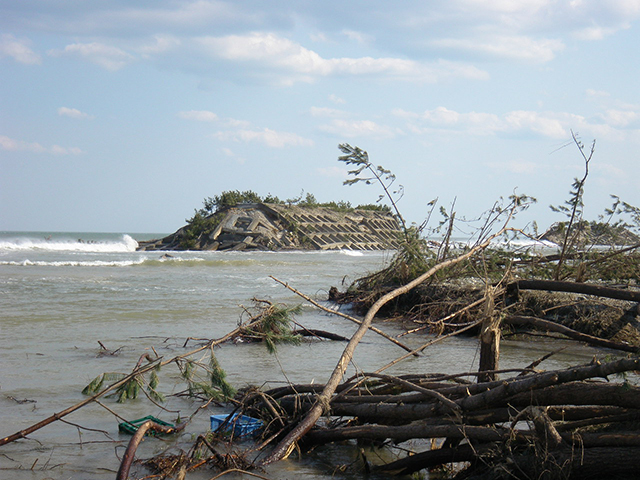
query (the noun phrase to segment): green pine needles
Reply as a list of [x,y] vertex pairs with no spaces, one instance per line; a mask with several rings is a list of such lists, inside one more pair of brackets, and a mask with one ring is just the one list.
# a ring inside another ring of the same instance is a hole
[[[217,360],[211,347],[209,351],[209,360],[204,362],[185,358],[176,358],[175,362],[180,370],[181,377],[185,382],[187,386],[186,394],[191,397],[202,397],[206,400],[227,401],[235,397],[236,391],[226,380],[226,374]],[[106,388],[127,378],[132,377],[121,385],[109,396],[116,397],[119,403],[138,398],[141,392],[155,403],[163,403],[166,397],[157,390],[160,382],[158,372],[160,368],[160,363],[149,372],[138,374],[127,374],[119,372],[109,372],[100,374],[95,378],[83,389],[82,393],[86,395],[94,395]]]
[[203,396],[208,399],[212,399],[216,401],[224,401],[229,400],[235,396],[236,390],[226,380],[226,372],[222,369],[213,352],[210,349],[210,356],[208,365],[189,359],[182,359],[177,362],[178,366],[181,371],[181,376],[187,384],[187,394],[192,397]]
[[267,300],[261,300],[253,298],[254,304],[259,311],[258,315],[252,315],[252,324],[256,320],[260,320],[250,328],[245,329],[243,335],[254,340],[263,340],[268,351],[272,354],[276,353],[277,349],[277,344],[299,344],[301,340],[300,335],[296,334],[293,327],[295,324],[293,316],[301,313],[302,309],[301,304],[290,308],[285,305],[274,304]]
[[144,374],[134,375],[117,372],[109,372],[100,374],[89,383],[81,392],[86,395],[93,395],[101,391],[111,385],[121,381],[130,375],[132,377],[123,384],[119,386],[111,396],[117,397],[117,402],[120,403],[124,402],[128,399],[136,399],[141,390],[150,398],[154,401],[159,403],[164,402],[164,396],[156,390],[159,382],[158,372],[160,368],[159,363],[148,375],[148,380]]

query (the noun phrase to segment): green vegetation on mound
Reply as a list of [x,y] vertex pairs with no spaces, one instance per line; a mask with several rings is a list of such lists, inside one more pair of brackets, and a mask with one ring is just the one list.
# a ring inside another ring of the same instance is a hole
[[[251,190],[243,191],[233,190],[235,191],[225,191],[213,197],[208,197],[203,200],[203,207],[195,210],[194,215],[186,220],[187,224],[180,232],[179,248],[185,250],[198,249],[202,239],[206,238],[214,232],[224,217],[222,212],[229,208],[245,204],[283,205],[305,209],[325,208],[334,212],[345,213],[360,211],[369,211],[389,213],[391,209],[385,204],[364,204],[353,207],[349,201],[342,201],[318,202],[313,194],[307,193],[303,199],[303,194],[293,199],[282,200],[270,194],[263,197]],[[290,225],[290,229],[295,230],[296,225]]]
[[[640,237],[629,230],[625,225],[619,224],[612,224],[600,221],[590,221],[582,220],[574,225],[576,237],[575,244],[578,247],[586,248],[591,245],[598,246],[626,246],[633,245],[640,242]],[[551,226],[549,230],[540,237],[541,240],[548,241],[560,245],[565,237],[567,232],[568,226],[567,222],[558,222]]]
[[293,205],[304,208],[314,208],[321,207],[340,212],[346,212],[358,210],[364,210],[388,212],[392,210],[387,205],[381,204],[365,204],[354,207],[347,201],[342,201],[318,202],[313,194],[307,193],[303,199],[303,194],[296,198],[284,200],[270,194],[263,197],[251,190],[243,191],[233,190],[235,191],[224,191],[220,194],[213,197],[208,197],[204,199],[202,208],[196,211],[196,213],[206,217],[219,211],[227,207],[232,207],[242,204],[254,204],[261,203],[283,205]]

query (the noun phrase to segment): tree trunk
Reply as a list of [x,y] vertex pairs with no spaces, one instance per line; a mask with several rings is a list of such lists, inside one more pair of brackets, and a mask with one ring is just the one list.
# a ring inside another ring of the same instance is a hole
[[581,283],[562,281],[540,280],[519,280],[514,283],[518,289],[525,290],[543,290],[561,292],[576,293],[630,301],[640,302],[640,291],[624,290],[586,283]]
[[[480,338],[480,349],[479,372],[493,371],[498,370],[500,342],[500,317],[495,313],[494,302],[494,288],[488,286],[485,298],[484,320],[482,324]],[[478,383],[497,380],[497,375],[494,373],[481,373],[477,379]]]

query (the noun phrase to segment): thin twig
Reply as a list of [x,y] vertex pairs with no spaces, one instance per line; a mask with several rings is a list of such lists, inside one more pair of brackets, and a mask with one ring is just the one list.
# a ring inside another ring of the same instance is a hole
[[220,473],[214,477],[212,477],[208,480],[215,480],[224,476],[231,473],[239,473],[244,474],[265,480],[271,480],[268,478],[245,470],[234,468],[233,468]]

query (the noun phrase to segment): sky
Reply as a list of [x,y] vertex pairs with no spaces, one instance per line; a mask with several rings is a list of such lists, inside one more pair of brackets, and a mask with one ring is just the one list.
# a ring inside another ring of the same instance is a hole
[[226,0],[0,0],[0,231],[174,232],[201,206],[204,199],[228,190],[248,190],[289,199],[311,192],[319,202],[343,200],[356,204],[375,203],[381,191],[374,185],[343,186],[349,167],[338,160],[341,142],[366,149],[372,163],[393,171],[404,193],[397,203],[407,221],[420,223],[428,216],[430,201],[470,220],[514,193],[535,197],[538,202],[516,219],[515,227],[537,222],[541,229],[566,218],[548,208],[567,201],[573,179],[585,175],[585,162],[571,135],[582,141],[587,155],[596,141],[584,193],[585,219],[596,220],[612,202],[610,194],[639,207],[640,161],[640,0],[450,0],[444,1]]

